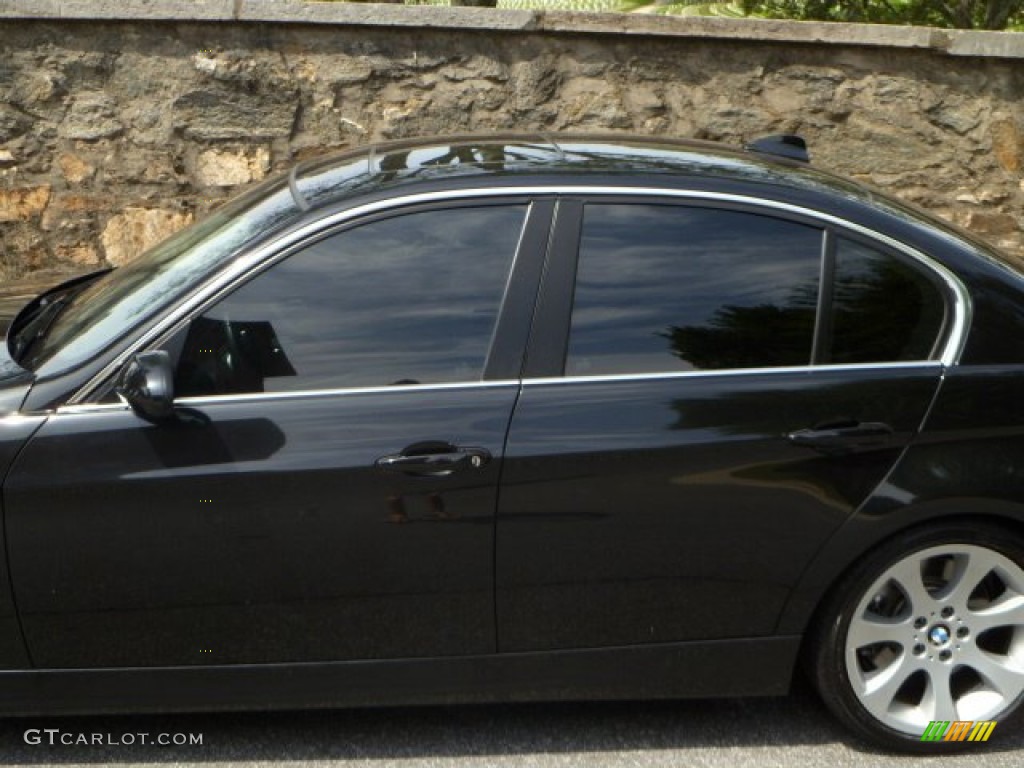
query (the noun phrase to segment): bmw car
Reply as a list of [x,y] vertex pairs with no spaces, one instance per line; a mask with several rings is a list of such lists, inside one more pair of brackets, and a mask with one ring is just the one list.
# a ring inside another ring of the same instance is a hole
[[[1024,698],[1024,277],[1008,257],[906,204],[813,167],[799,136],[768,136],[744,147],[626,136],[510,135],[419,140],[369,146],[305,163],[255,188],[122,267],[75,278],[42,293],[8,319],[0,363],[0,470],[3,516],[0,574],[0,711],[6,715],[488,702],[785,695],[797,674],[808,674],[828,708],[859,737],[894,750],[951,750],[979,727],[996,742]],[[933,742],[936,723],[955,724],[960,737]]]

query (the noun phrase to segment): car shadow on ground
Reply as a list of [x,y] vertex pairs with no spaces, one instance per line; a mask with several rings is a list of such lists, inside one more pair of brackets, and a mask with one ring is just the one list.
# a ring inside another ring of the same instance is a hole
[[[822,747],[842,753],[861,753],[867,764],[889,763],[889,758],[848,737],[812,694],[803,690],[781,698],[629,703],[531,704],[316,711],[10,719],[0,722],[0,760],[6,763],[180,763],[329,760],[420,763],[434,767],[448,762],[474,764],[510,758],[512,764],[534,763],[580,753],[591,754],[588,764],[601,764],[600,754],[701,750],[718,753],[726,766],[734,749]],[[133,734],[136,744],[96,745],[49,745],[46,729],[59,729],[56,739],[96,734],[118,742]],[[141,732],[154,740],[158,734],[202,734],[202,745],[166,746],[138,743]],[[985,747],[987,752],[1024,748],[1024,732],[1007,731]],[[29,737],[42,743],[29,745],[24,736],[32,729]]]

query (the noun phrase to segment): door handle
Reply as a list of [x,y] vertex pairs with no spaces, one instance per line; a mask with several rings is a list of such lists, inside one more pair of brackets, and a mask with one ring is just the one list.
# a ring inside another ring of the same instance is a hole
[[383,456],[376,460],[375,466],[381,470],[428,477],[444,477],[461,471],[484,468],[490,461],[492,456],[487,450],[480,448],[459,448],[451,447],[451,450],[421,453],[408,451],[402,453]]
[[839,455],[884,447],[889,444],[894,434],[893,428],[883,422],[861,422],[857,423],[845,422],[838,424],[798,430],[787,434],[786,439],[794,445],[811,448],[830,455]]

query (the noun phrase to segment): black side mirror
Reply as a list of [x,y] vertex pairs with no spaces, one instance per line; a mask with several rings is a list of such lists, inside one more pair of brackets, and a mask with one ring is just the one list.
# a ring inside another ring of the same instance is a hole
[[168,352],[160,350],[142,353],[133,356],[122,371],[115,391],[125,399],[138,416],[153,423],[169,421],[174,417],[174,397],[173,370]]

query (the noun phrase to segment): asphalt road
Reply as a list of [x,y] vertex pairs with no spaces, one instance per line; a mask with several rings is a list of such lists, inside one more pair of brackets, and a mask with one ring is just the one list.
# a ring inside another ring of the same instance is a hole
[[[995,730],[989,744],[956,758],[890,757],[849,739],[807,691],[786,698],[643,703],[544,704],[375,710],[31,719],[0,721],[0,761],[4,764],[44,765],[215,764],[236,767],[285,761],[290,768],[331,763],[358,766],[417,768],[513,766],[604,768],[612,766],[689,768],[699,766],[756,767],[928,766],[975,765],[997,768],[1024,765],[1024,730]],[[202,733],[202,746],[48,745],[43,729],[60,729],[57,739],[99,733],[118,742],[127,734]],[[25,730],[39,729],[40,745],[25,744]]]

